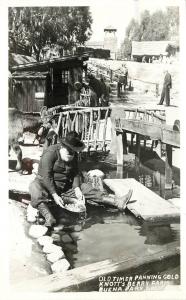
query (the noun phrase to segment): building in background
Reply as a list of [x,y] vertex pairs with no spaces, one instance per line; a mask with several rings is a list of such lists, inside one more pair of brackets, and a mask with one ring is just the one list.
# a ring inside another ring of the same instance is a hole
[[110,54],[112,59],[116,59],[117,53],[117,35],[116,37],[117,28],[116,30],[113,26],[109,26],[104,29],[105,36],[104,37],[104,49],[106,49],[110,50]]
[[154,62],[158,61],[161,62],[166,62],[170,61],[170,58],[173,58],[178,56],[179,49],[179,45],[177,42],[171,41],[141,41],[143,42],[132,41],[132,52],[131,56],[132,60],[140,62]]

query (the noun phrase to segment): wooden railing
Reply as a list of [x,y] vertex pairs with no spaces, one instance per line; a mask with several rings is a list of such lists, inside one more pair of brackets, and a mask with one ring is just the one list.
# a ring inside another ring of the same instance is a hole
[[[98,74],[103,74],[106,79],[112,83],[113,81],[117,79],[119,75],[119,71],[118,70],[114,70],[107,66],[103,66],[97,63],[91,63],[93,62],[89,63],[93,65],[93,67],[96,67],[96,71],[94,70],[92,70],[92,73],[97,77],[100,75]],[[128,80],[129,81],[136,81],[143,82],[145,84],[149,84],[153,86],[155,88],[153,88],[157,98],[159,95],[159,83],[155,82],[142,80],[138,78],[132,77],[131,77],[129,73]]]
[[56,130],[58,134],[59,138],[66,136],[67,132],[75,130],[79,134],[81,138],[84,142],[86,146],[85,151],[105,151],[108,144],[111,140],[111,137],[108,138],[107,124],[110,113],[110,107],[95,107],[93,108],[86,108],[75,110],[63,111],[56,114],[57,120],[57,128]]

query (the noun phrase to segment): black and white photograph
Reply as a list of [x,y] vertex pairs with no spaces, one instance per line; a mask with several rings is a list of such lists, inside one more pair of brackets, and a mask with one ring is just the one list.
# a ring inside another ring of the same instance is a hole
[[[180,225],[182,203],[180,178],[181,160],[180,138],[181,100],[181,80],[182,50],[181,17],[185,1],[122,0],[105,1],[58,1],[57,5],[50,1],[21,1],[11,1],[7,6],[7,71],[8,149],[8,194],[7,203],[9,232],[8,237],[8,284],[12,293],[38,293],[57,294],[72,292],[76,295],[82,292],[99,297],[110,295],[130,299],[143,299],[143,294],[148,293],[150,299],[181,299],[183,290],[181,238],[184,232]],[[159,292],[159,297],[153,298],[154,292]]]

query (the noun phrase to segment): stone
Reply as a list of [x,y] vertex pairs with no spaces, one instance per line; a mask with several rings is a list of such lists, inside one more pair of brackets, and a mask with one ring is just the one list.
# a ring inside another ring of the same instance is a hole
[[51,235],[51,239],[52,238],[54,242],[60,242],[61,238],[60,234],[56,233],[52,233]]
[[54,244],[48,244],[43,247],[43,252],[45,253],[49,253],[58,252],[63,249],[61,247]]
[[66,234],[61,237],[62,242],[67,243],[71,243],[72,241],[71,237],[68,235]]
[[80,238],[80,233],[78,232],[74,232],[70,233],[71,238],[75,241],[79,240]]
[[41,225],[31,225],[30,229],[29,230],[29,236],[33,237],[34,238],[38,238],[45,235],[48,230],[49,229],[45,226]]
[[40,236],[42,237],[38,238],[38,240],[37,240],[40,245],[43,246],[50,244],[54,243],[53,242],[53,238],[49,236]]
[[70,267],[70,266],[69,262],[65,259],[61,259],[51,265],[52,272],[55,273],[61,273],[67,271]]
[[56,226],[52,229],[56,232],[60,232],[59,231],[63,230],[64,226],[64,225],[61,224]]
[[32,223],[36,222],[38,214],[38,210],[34,208],[29,204],[27,208],[26,215],[27,221],[31,223]]
[[56,261],[60,260],[60,259],[65,257],[64,253],[62,250],[60,251],[47,254],[47,256],[46,256],[48,261],[52,263],[56,262]]
[[77,245],[72,243],[69,243],[65,244],[65,249],[68,251],[70,251],[74,253],[78,253],[77,246]]
[[82,226],[80,225],[75,225],[74,227],[74,231],[78,232],[82,230]]

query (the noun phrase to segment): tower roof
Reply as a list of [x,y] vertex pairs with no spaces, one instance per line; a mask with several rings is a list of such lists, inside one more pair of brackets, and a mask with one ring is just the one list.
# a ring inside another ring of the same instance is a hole
[[110,25],[105,28],[104,27],[104,31],[117,31],[117,29],[113,26]]

